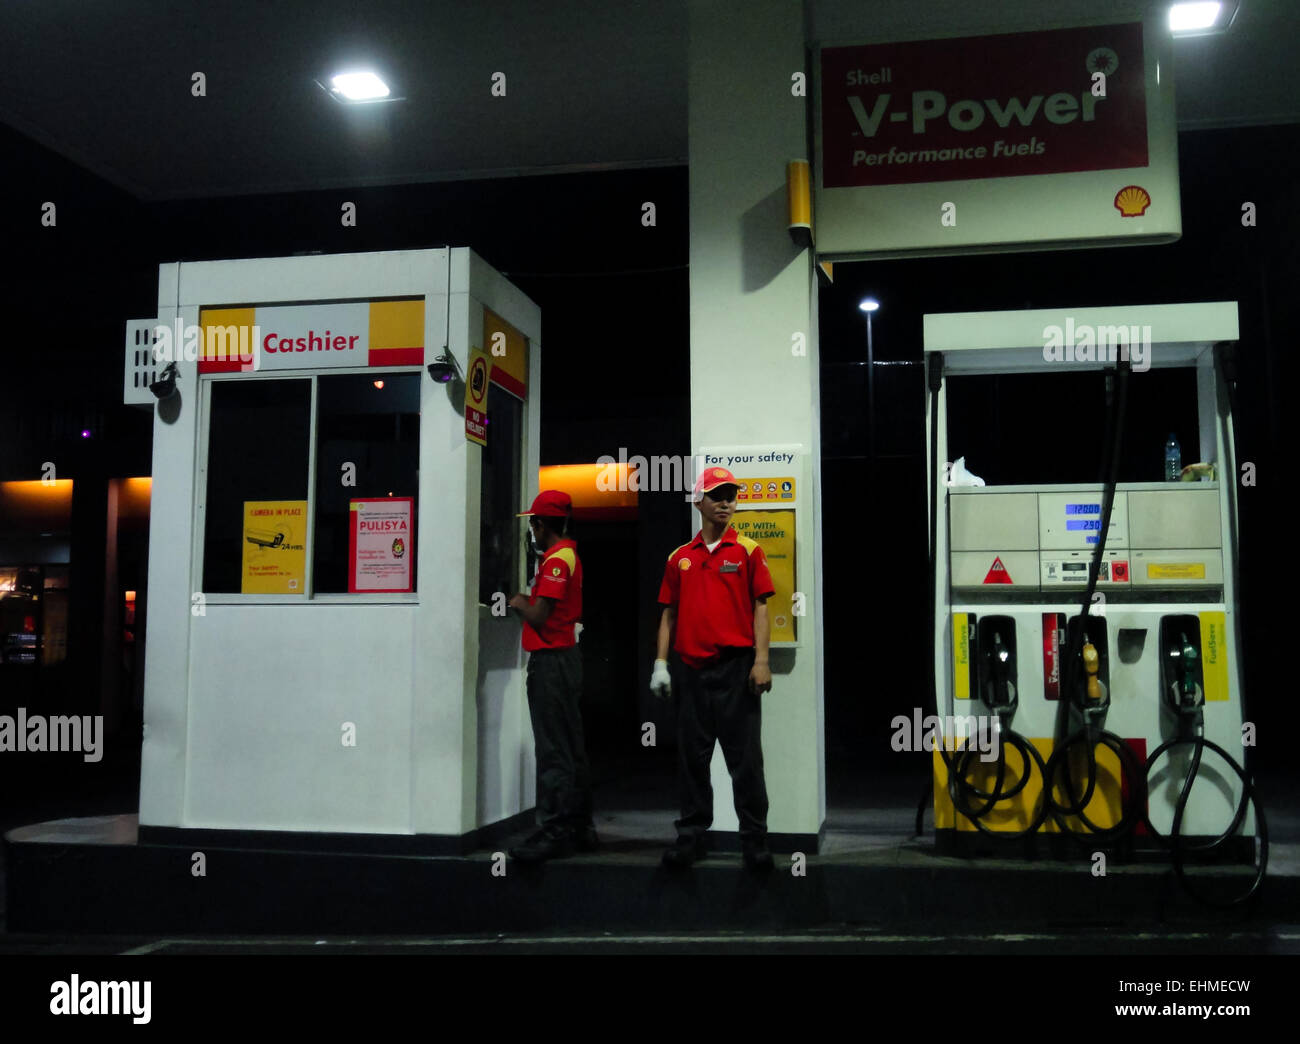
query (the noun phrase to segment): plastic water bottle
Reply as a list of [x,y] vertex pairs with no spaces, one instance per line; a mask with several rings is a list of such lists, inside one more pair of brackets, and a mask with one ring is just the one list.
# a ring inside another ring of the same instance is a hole
[[1170,434],[1165,444],[1164,456],[1165,464],[1165,481],[1179,481],[1181,472],[1181,452],[1179,443],[1174,432]]

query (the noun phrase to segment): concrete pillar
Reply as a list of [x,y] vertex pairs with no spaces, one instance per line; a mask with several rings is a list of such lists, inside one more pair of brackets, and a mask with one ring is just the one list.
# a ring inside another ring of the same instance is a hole
[[[818,598],[821,587],[819,398],[815,276],[810,253],[794,247],[786,228],[785,170],[788,160],[808,157],[807,98],[792,93],[793,74],[807,71],[802,4],[788,0],[755,0],[740,7],[715,0],[689,0],[688,106],[690,182],[691,439],[694,452],[705,446],[798,443],[811,458],[812,496],[801,496],[798,514],[797,581],[808,605],[797,650],[772,650],[773,690],[763,698],[763,746],[770,804],[769,827],[775,843],[813,847],[825,817],[822,637]],[[714,830],[733,831],[737,826],[729,780],[719,747],[713,761]],[[794,334],[807,336],[807,354],[793,354]]]

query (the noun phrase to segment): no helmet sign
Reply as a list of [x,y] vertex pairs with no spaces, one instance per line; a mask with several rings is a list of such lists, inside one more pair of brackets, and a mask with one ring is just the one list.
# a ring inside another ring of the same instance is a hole
[[471,353],[466,381],[465,402],[465,427],[467,440],[486,446],[487,437],[487,419],[486,402],[488,394],[490,363],[485,353],[479,348],[474,348]]

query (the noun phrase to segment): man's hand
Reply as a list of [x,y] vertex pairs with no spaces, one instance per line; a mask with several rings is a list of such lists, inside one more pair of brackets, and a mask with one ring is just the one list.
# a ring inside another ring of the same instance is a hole
[[528,608],[529,604],[527,596],[521,593],[517,593],[511,597],[507,603],[508,607],[515,609],[522,612]]
[[758,696],[771,690],[771,674],[769,664],[755,663],[749,675],[750,692]]
[[667,662],[663,659],[655,659],[650,685],[651,690],[658,699],[667,699],[671,692],[671,680]]

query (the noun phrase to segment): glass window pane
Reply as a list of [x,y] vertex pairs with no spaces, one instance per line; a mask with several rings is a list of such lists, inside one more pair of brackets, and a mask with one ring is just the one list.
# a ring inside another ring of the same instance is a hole
[[[371,374],[322,376],[318,378],[317,462],[313,573],[314,593],[345,593],[349,591],[351,502],[360,498],[418,498],[420,403],[420,373]],[[411,511],[412,530],[403,550],[414,586],[416,546],[413,538],[418,500]]]
[[311,381],[304,379],[286,380],[228,380],[212,382],[208,453],[208,474],[205,518],[203,590],[212,593],[241,593],[242,587],[246,501],[303,501],[307,499]]
[[528,509],[529,503],[517,507],[521,480],[522,436],[522,402],[493,383],[488,394],[488,430],[487,445],[482,451],[480,562],[480,602],[491,606],[493,593],[502,592],[508,599],[519,586],[518,572],[519,555],[525,531],[516,513]]

